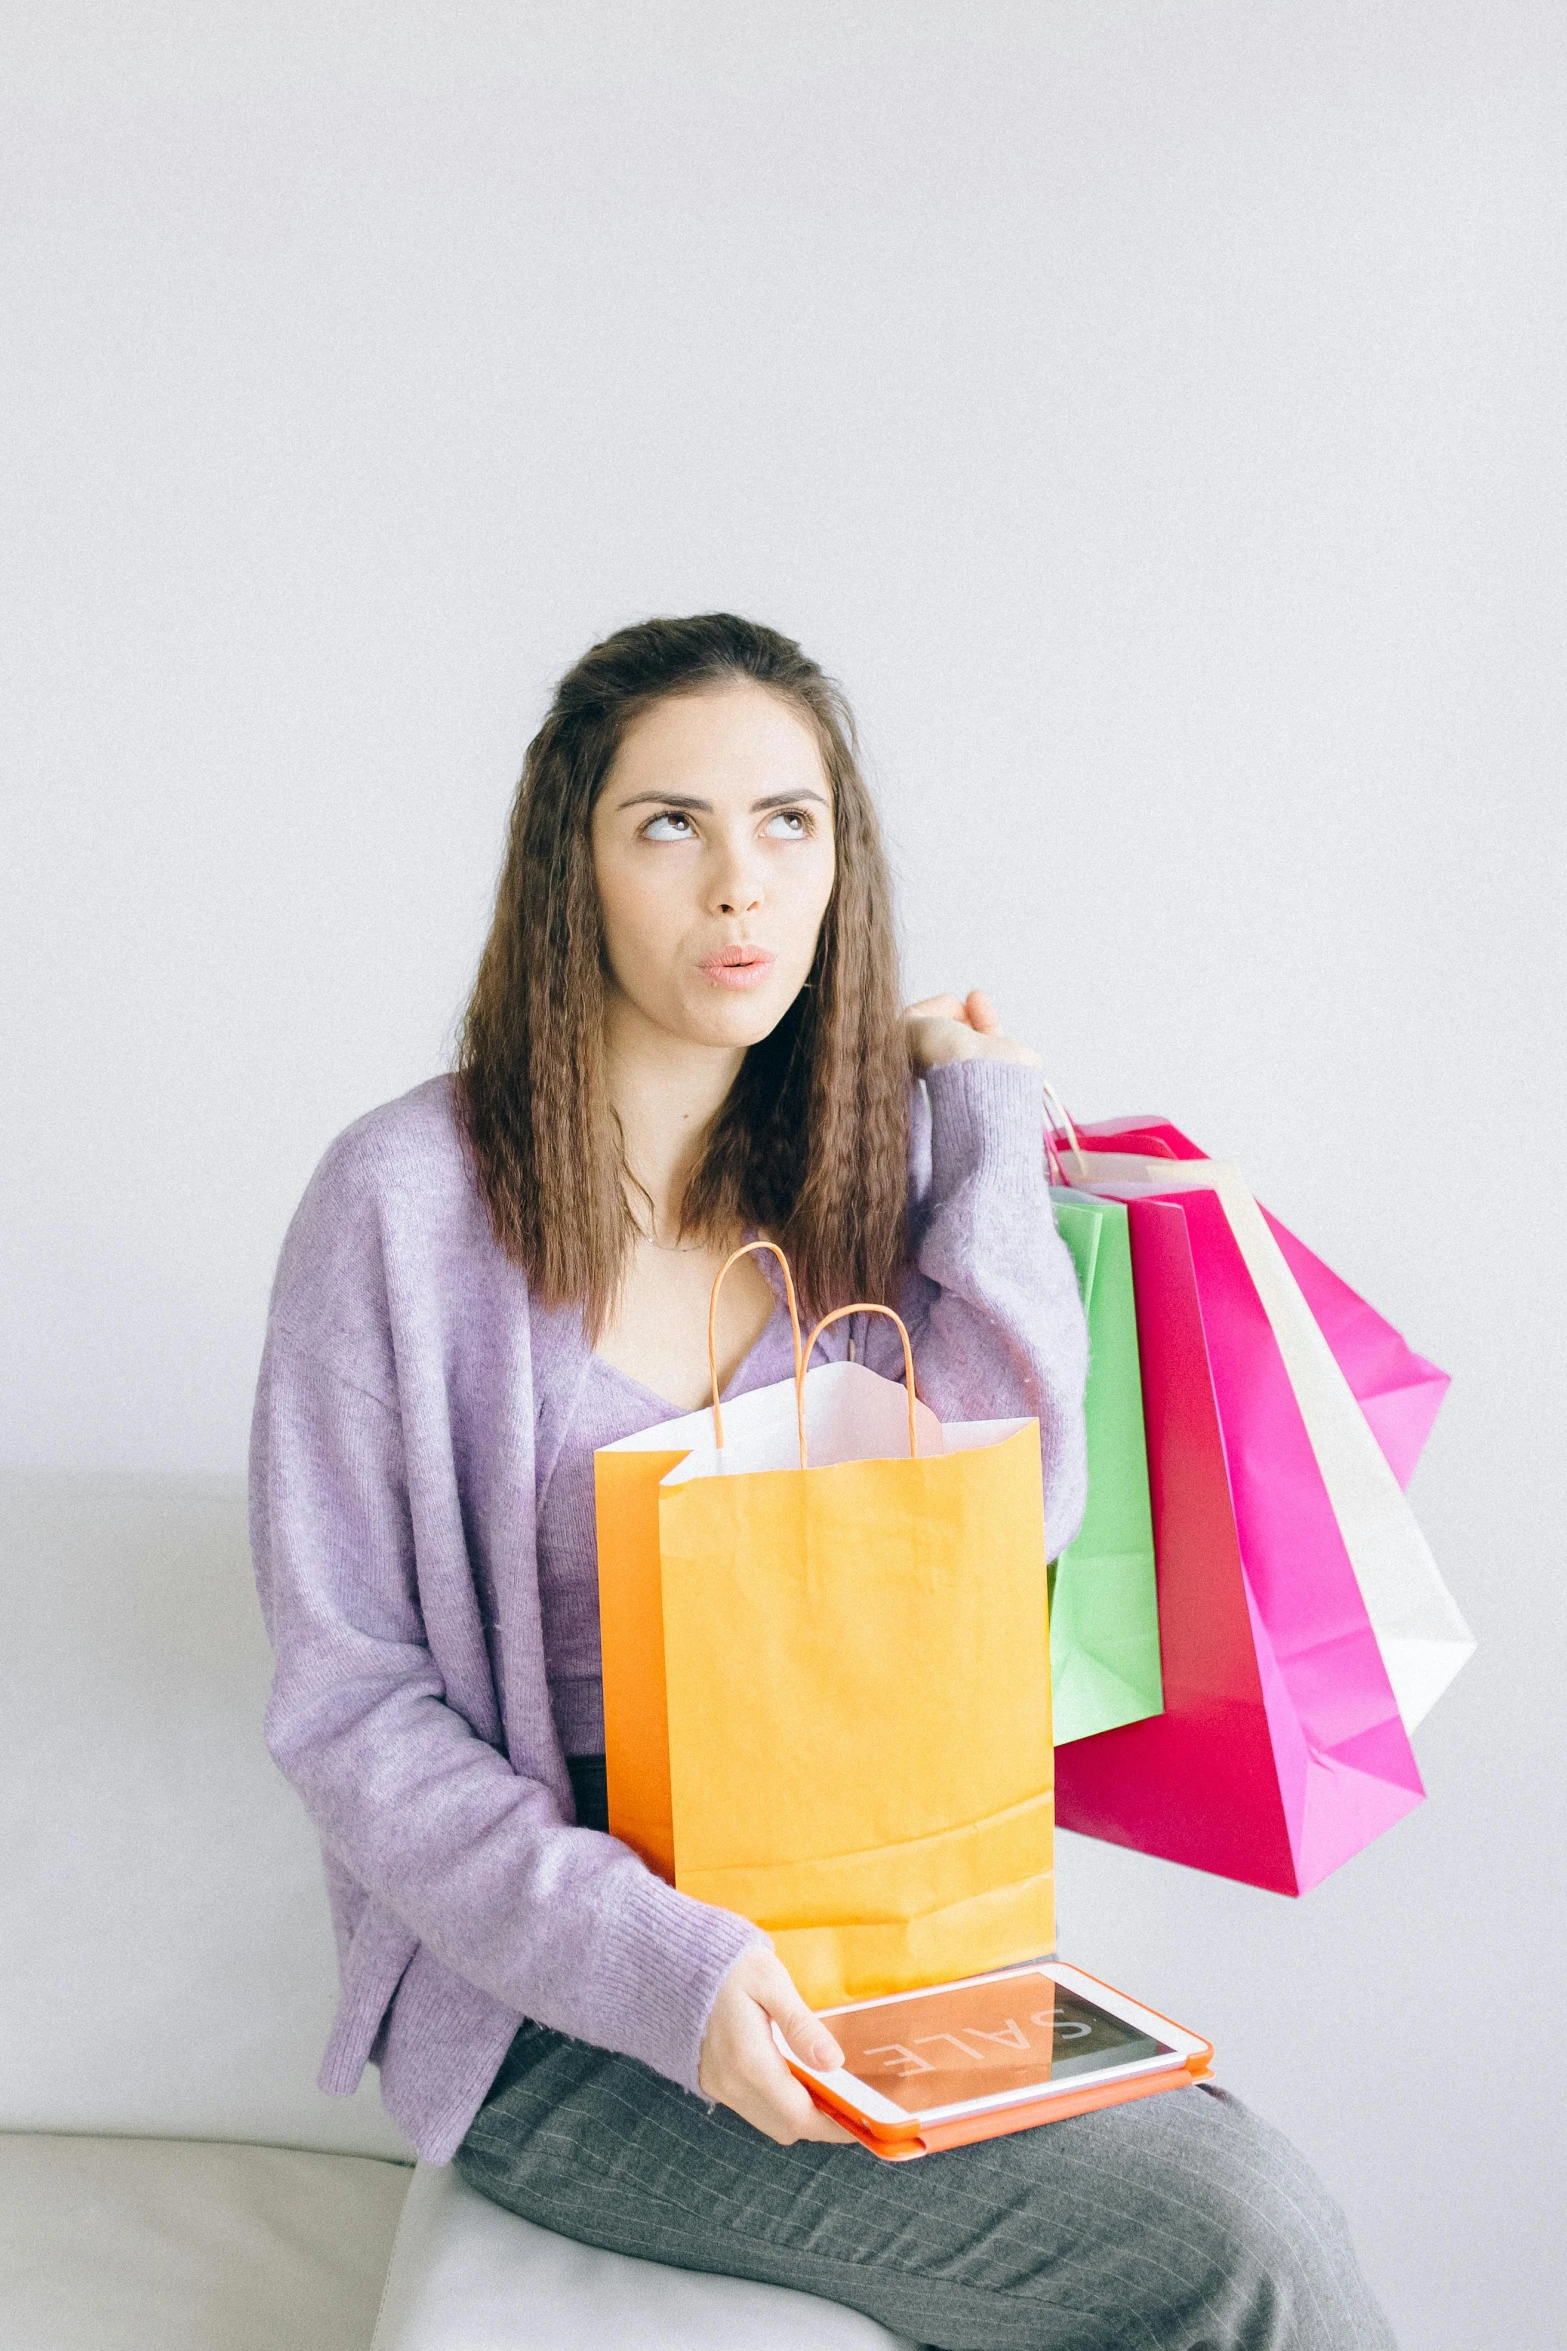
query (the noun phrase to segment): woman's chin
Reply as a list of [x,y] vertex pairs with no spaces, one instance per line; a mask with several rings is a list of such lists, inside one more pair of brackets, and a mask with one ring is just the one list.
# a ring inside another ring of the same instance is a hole
[[704,1000],[686,1004],[684,1030],[690,1041],[731,1048],[747,1048],[770,1035],[787,1012],[792,997],[774,985],[749,992],[709,989]]

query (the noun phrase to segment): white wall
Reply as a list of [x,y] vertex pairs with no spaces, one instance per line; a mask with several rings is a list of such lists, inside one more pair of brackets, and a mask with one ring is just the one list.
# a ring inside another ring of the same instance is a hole
[[[985,983],[1084,1112],[1157,1107],[1245,1164],[1266,1199],[1456,1375],[1415,1499],[1484,1647],[1420,1740],[1431,1804],[1298,1907],[1071,1840],[1063,1856],[1067,1948],[1214,2031],[1237,2083],[1303,2138],[1343,2195],[1409,2347],[1558,2341],[1546,2201],[1561,2112],[1539,2052],[1560,1937],[1555,1781],[1562,1623],[1561,744],[1564,12],[1549,0],[940,6],[908,0],[396,5],[50,4],[5,26],[8,707],[1,1012],[7,1038],[1,1456],[19,1465],[222,1472],[239,1466],[270,1268],[292,1203],[333,1131],[442,1063],[480,939],[510,785],[552,678],[595,634],[644,613],[735,606],[800,633],[857,698],[901,864],[910,991]],[[1341,2067],[1346,2020],[1371,2046]]]

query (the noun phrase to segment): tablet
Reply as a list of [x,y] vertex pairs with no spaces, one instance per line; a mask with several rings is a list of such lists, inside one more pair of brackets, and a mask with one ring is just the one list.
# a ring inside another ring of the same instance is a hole
[[[958,2125],[1007,2129],[1011,2113],[1031,2124],[1161,2087],[1183,2086],[1207,2070],[1212,2045],[1073,1966],[1052,1960],[823,2010],[846,2061],[831,2073],[805,2067],[790,2054],[775,2026],[775,2038],[795,2074],[824,2106],[869,2140],[919,2139],[934,2131],[934,2144],[959,2142]],[[988,2130],[962,2128],[961,2138],[990,2134]]]

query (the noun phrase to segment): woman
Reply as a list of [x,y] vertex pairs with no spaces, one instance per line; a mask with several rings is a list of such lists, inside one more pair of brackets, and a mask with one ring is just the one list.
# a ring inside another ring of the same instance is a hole
[[[937,2346],[1320,2346],[1387,2344],[1333,2207],[1293,2151],[1222,2091],[1183,2092],[897,2167],[877,2163],[811,2103],[772,2045],[774,2020],[807,2063],[838,2054],[753,1925],[674,1891],[606,1832],[592,1494],[593,1449],[700,1403],[708,1390],[706,1319],[712,1276],[741,1237],[777,1238],[814,1313],[846,1300],[895,1301],[911,1327],[922,1392],[941,1417],[1037,1416],[1051,1548],[1069,1542],[1083,1510],[1085,1328],[1043,1183],[1038,1057],[1004,1037],[984,995],[932,998],[899,1015],[888,879],[843,700],[794,643],[728,615],[631,627],[596,647],[566,676],[528,758],[455,1079],[438,1079],[359,1121],[327,1152],[288,1234],[274,1292],[252,1441],[253,1553],[277,1666],[267,1738],[321,1832],[343,1992],[321,2083],[344,2092],[375,2062],[385,2103],[420,2151],[519,2213],[577,2238],[666,2262],[802,2286]],[[772,1259],[742,1258],[721,1295],[718,1357],[730,1395],[788,1376],[791,1340]],[[884,1316],[840,1322],[822,1344],[897,1376],[902,1354]]]

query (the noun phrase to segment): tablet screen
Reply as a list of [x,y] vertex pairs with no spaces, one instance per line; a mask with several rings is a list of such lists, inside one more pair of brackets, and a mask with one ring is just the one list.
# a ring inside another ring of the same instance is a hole
[[1041,1973],[959,1986],[829,2014],[830,2027],[844,2050],[846,2071],[909,2113],[1084,2076],[1175,2051]]

